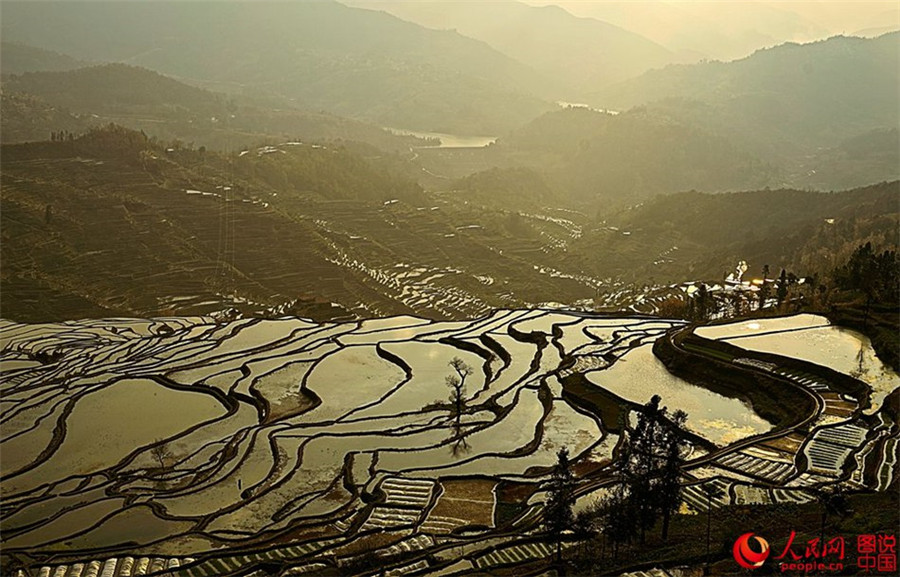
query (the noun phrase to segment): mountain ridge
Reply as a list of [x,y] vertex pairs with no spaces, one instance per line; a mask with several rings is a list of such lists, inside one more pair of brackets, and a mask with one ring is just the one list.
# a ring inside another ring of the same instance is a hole
[[[213,9],[205,2],[194,3],[4,2],[2,30],[7,40],[27,40],[34,45],[91,60],[116,61],[143,66],[175,78],[240,93],[278,94],[304,107],[367,120],[385,126],[401,126],[436,132],[474,133],[509,129],[553,106],[541,99],[546,83],[535,71],[478,41],[454,33],[430,30],[387,14],[348,7],[330,0],[289,3],[220,3]],[[162,37],[154,33],[161,28],[168,32]]]
[[303,138],[307,140],[338,140],[363,142],[387,151],[406,151],[409,146],[425,144],[423,140],[408,136],[398,136],[376,126],[324,113],[302,110],[273,98],[262,101],[209,91],[144,68],[118,63],[109,63],[63,71],[48,71],[3,75],[3,114],[0,118],[5,143],[44,140],[49,133],[64,130],[75,133],[112,122],[140,130],[164,140],[176,139],[209,147],[225,149],[243,145],[250,146],[272,139]]
[[519,62],[526,62],[549,78],[555,78],[565,90],[557,89],[560,98],[575,97],[588,89],[622,80],[672,61],[673,56],[667,49],[639,34],[597,19],[575,16],[561,7],[553,5],[537,7],[514,1],[493,2],[461,5],[453,2],[372,2],[364,0],[348,1],[348,5],[386,12],[429,28],[443,30],[451,29],[489,45]]
[[646,73],[595,95],[591,100],[595,105],[619,109],[632,107],[669,105],[674,110],[683,102],[699,101],[711,107],[702,114],[691,119],[711,126],[720,123],[757,141],[757,146],[767,146],[762,142],[777,139],[782,150],[836,145],[838,141],[878,128],[900,125],[900,113],[896,105],[900,81],[900,32],[893,32],[871,39],[840,36],[806,44],[788,43],[761,50],[745,58],[729,62],[711,62],[689,65],[673,65]]

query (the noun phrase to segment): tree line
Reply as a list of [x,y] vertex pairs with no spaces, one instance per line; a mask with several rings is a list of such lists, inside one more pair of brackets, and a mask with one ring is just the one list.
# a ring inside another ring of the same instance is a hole
[[682,409],[669,413],[668,408],[660,406],[661,397],[655,394],[648,403],[639,408],[635,426],[629,431],[621,453],[619,474],[605,496],[577,514],[573,512],[577,486],[570,464],[568,451],[565,447],[557,453],[557,464],[550,478],[544,512],[544,528],[556,548],[557,563],[562,569],[562,543],[568,539],[589,540],[599,536],[603,539],[601,557],[606,555],[606,546],[610,547],[613,558],[617,558],[621,547],[637,542],[644,544],[648,533],[659,524],[662,539],[667,541],[671,517],[681,506],[679,478],[687,442],[684,432],[687,415]]

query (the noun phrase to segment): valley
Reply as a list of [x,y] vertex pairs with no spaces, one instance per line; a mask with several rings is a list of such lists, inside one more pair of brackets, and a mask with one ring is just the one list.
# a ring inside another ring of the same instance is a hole
[[563,576],[664,577],[799,573],[787,558],[833,561],[841,542],[839,574],[883,573],[897,555],[866,556],[858,544],[897,535],[900,412],[900,12],[882,2],[609,2],[318,0],[189,2],[9,1],[0,8],[0,574],[18,577]]

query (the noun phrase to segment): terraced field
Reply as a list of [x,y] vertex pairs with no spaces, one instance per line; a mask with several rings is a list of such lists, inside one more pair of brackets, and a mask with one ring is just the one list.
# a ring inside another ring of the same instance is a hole
[[567,253],[564,241],[580,234],[580,225],[557,216],[558,208],[519,215],[527,234],[512,233],[505,224],[515,212],[485,209],[450,194],[421,192],[411,181],[395,182],[348,153],[325,145],[285,142],[220,157],[151,146],[132,155],[111,153],[114,148],[78,152],[54,143],[3,146],[2,163],[3,288],[5,317],[26,321],[113,316],[201,315],[232,308],[247,314],[295,314],[325,320],[412,314],[438,319],[472,318],[499,307],[526,307],[552,302],[572,303],[592,299],[607,282],[584,272],[584,263],[559,261]]
[[[882,407],[869,414],[852,398],[836,393],[826,371],[791,372],[774,357],[747,350],[733,360],[734,371],[767,373],[787,386],[805,387],[820,400],[814,413],[797,417],[807,426],[773,426],[748,406],[671,375],[649,352],[649,344],[681,328],[684,323],[647,317],[617,317],[538,309],[498,310],[473,320],[435,322],[407,315],[342,323],[317,323],[301,318],[218,320],[205,316],[95,320],[33,325],[4,322],[0,328],[2,460],[2,543],[4,555],[36,575],[112,577],[147,574],[188,576],[294,574],[331,567],[362,575],[373,557],[388,575],[476,573],[481,569],[543,563],[551,550],[535,532],[546,496],[544,484],[560,447],[568,447],[579,470],[579,504],[599,495],[616,477],[616,448],[628,431],[631,411],[657,391],[670,408],[687,408],[692,435],[683,496],[690,509],[748,503],[807,502],[820,485],[842,483],[855,490],[883,490],[895,483],[898,425]],[[458,426],[445,381],[456,358],[471,367]],[[708,501],[705,486],[714,485],[722,492]],[[823,397],[837,394],[830,406]]]

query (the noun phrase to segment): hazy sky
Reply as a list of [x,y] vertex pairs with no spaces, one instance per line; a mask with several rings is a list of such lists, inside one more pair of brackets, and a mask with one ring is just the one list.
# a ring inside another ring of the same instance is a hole
[[840,34],[851,35],[859,33],[870,35],[900,28],[900,3],[895,0],[867,0],[853,1],[831,0],[676,0],[670,1],[630,0],[524,0],[531,5],[557,4],[576,15],[601,19],[641,34],[672,49],[693,50],[713,52],[724,50],[723,54],[709,54],[709,56],[735,58],[763,46],[790,40],[803,42]]
[[[900,3],[895,0],[861,0],[857,1],[835,0],[520,0],[535,7],[551,4],[561,6],[576,16],[596,18],[640,34],[674,51],[683,53],[686,59],[711,58],[727,60],[745,56],[757,49],[789,41],[806,42],[840,34],[849,35],[863,34],[871,36],[900,28]],[[436,6],[441,3],[470,4],[511,0],[400,0],[405,3],[424,3]],[[377,9],[380,0],[345,0],[349,4]]]

